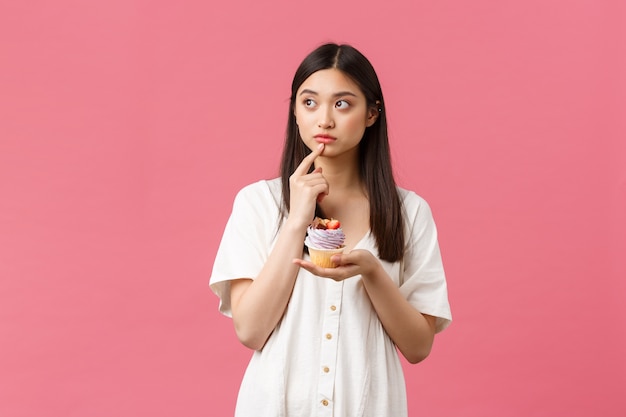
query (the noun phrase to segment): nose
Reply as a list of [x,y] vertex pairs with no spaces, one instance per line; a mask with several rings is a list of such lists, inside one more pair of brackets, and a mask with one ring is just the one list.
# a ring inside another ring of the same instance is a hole
[[320,109],[318,124],[318,127],[322,129],[328,129],[334,127],[334,121],[332,115],[332,110],[330,109]]

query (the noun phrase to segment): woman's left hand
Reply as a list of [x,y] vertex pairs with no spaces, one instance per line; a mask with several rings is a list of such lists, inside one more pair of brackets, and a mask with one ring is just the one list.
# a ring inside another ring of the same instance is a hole
[[303,268],[315,275],[339,281],[358,275],[369,275],[378,269],[381,265],[377,258],[368,250],[357,249],[341,254],[333,255],[331,259],[337,266],[336,268],[325,268],[317,266],[311,262],[300,259],[294,259],[293,262]]

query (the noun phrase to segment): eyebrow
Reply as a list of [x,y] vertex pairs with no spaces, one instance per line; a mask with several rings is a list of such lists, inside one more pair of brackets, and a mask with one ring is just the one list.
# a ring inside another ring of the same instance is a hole
[[[345,96],[350,96],[357,97],[357,95],[349,91],[341,91],[334,94],[333,95],[334,98]],[[318,93],[312,90],[308,89],[304,89],[300,94],[300,96],[306,94],[319,95]]]

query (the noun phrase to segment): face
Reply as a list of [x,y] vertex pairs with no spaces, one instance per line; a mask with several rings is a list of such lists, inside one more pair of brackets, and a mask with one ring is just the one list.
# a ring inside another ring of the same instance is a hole
[[376,109],[368,106],[364,95],[358,85],[342,72],[336,69],[328,69],[315,72],[304,81],[297,91],[294,112],[300,135],[306,146],[313,151],[321,143],[325,144],[323,155],[328,157],[346,154],[357,154],[357,150],[366,128],[372,125],[376,120],[378,113]]

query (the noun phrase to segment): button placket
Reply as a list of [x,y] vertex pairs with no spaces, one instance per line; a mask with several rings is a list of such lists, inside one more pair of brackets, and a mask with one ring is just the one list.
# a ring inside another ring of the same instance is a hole
[[322,328],[320,352],[320,362],[319,366],[320,372],[317,394],[319,399],[318,416],[332,416],[333,412],[332,400],[334,391],[335,377],[336,376],[335,367],[337,361],[339,325],[343,287],[343,282],[328,282],[325,302],[327,307],[323,309],[324,313]]

